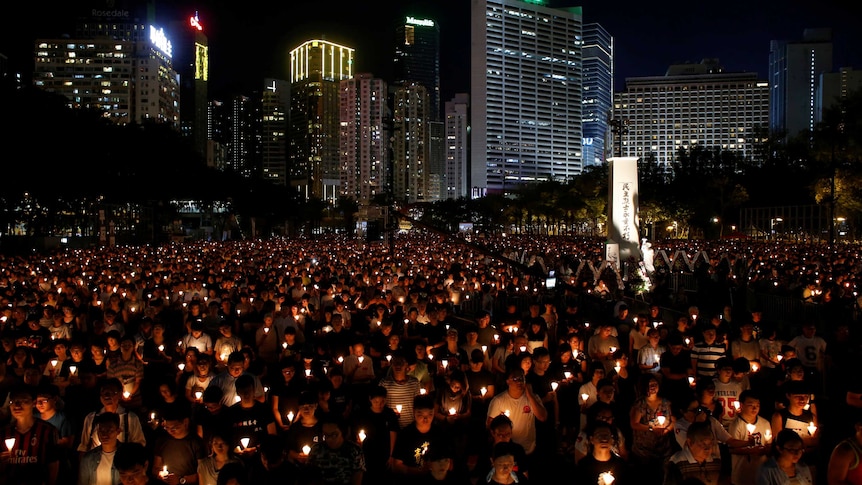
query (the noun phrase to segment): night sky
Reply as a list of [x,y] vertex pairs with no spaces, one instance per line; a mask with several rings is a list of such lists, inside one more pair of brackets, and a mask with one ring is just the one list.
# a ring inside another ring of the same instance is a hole
[[[268,0],[218,1],[163,0],[158,4],[157,15],[166,28],[171,13],[182,17],[198,10],[210,43],[211,69],[211,97],[259,89],[264,77],[287,78],[289,50],[307,39],[320,38],[356,47],[357,72],[369,72],[384,79],[390,78],[394,26],[408,15],[436,19],[441,28],[441,87],[444,102],[458,92],[469,91],[469,52],[470,0],[386,0],[302,2],[273,2]],[[663,75],[670,64],[718,58],[726,71],[758,72],[758,77],[765,80],[771,39],[799,39],[806,27],[831,27],[834,35],[834,67],[853,66],[862,70],[862,28],[858,25],[862,7],[845,0],[823,0],[818,2],[762,0],[743,2],[613,2],[592,0],[581,2],[558,0],[554,6],[583,6],[584,22],[600,22],[615,37],[616,91],[623,90],[625,77]],[[71,32],[74,18],[70,13],[84,2],[15,2],[9,14],[0,15],[0,51],[10,57],[13,68],[32,66],[33,38],[52,37]]]

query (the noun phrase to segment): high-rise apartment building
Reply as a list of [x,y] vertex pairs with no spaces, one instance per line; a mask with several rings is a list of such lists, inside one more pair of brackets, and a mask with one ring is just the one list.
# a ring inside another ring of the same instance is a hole
[[180,95],[179,76],[173,66],[173,44],[162,28],[156,26],[150,12],[143,8],[134,10],[118,7],[111,9],[87,9],[75,24],[75,34],[67,38],[39,39],[35,40],[35,62],[33,80],[35,86],[45,91],[60,94],[67,98],[69,107],[92,109],[105,113],[105,118],[119,124],[154,122],[164,123],[180,130]]
[[290,73],[291,95],[289,131],[289,175],[292,187],[296,188],[303,197],[335,201],[339,194],[340,172],[339,135],[340,131],[339,90],[340,82],[354,76],[354,49],[349,47],[322,40],[315,39],[306,42],[290,51]]
[[446,102],[444,111],[446,146],[446,158],[444,183],[445,189],[445,198],[456,199],[469,196],[469,159],[468,155],[469,141],[468,135],[469,131],[469,95],[465,93],[458,93],[452,100]]
[[393,104],[393,194],[396,199],[408,203],[434,201],[436,197],[429,187],[430,125],[429,100],[427,89],[418,83],[394,87]]
[[599,165],[603,164],[607,158],[610,138],[609,123],[613,106],[614,83],[613,38],[599,23],[584,24],[583,45],[583,91],[582,95],[583,157],[584,166]]
[[404,22],[396,28],[395,51],[393,61],[394,72],[393,85],[406,85],[412,83],[417,83],[425,87],[429,96],[431,120],[440,120],[440,34],[439,27],[435,21],[430,19],[407,17]]
[[260,129],[261,114],[260,101],[251,96],[241,95],[236,95],[229,101],[228,106],[226,142],[226,166],[233,171],[243,177],[250,178],[259,171],[260,147],[258,140]]
[[696,146],[733,151],[744,157],[753,156],[757,136],[769,125],[769,89],[767,81],[757,80],[757,73],[724,73],[716,59],[710,59],[697,64],[672,65],[664,76],[627,78],[624,91],[615,94],[614,118],[627,128],[619,134],[620,156],[654,160],[669,170],[680,149],[690,149]]
[[209,66],[209,46],[203,23],[196,12],[191,16],[172,23],[172,33],[176,40],[174,44],[174,65],[180,77],[180,128],[183,136],[191,139],[195,152],[205,157],[207,149],[207,125]]
[[831,29],[805,29],[801,40],[795,41],[772,40],[770,44],[769,63],[769,80],[772,91],[770,105],[770,130],[780,136],[791,137],[806,131],[813,131],[818,117],[815,107],[820,75],[832,71],[833,54],[832,33]]
[[287,81],[278,79],[266,78],[262,93],[261,112],[262,116],[260,141],[261,149],[261,170],[262,178],[280,186],[287,185],[287,125],[290,100],[290,86]]
[[390,117],[387,104],[387,86],[386,82],[367,73],[360,73],[349,79],[341,81],[340,98],[340,144],[341,148],[340,195],[350,198],[362,205],[368,205],[375,196],[382,194],[389,190],[389,137],[387,121]]
[[471,0],[471,197],[480,197],[488,193],[510,193],[527,183],[549,180],[564,180],[581,173],[583,163],[582,144],[582,8],[557,9],[544,6],[545,1],[493,0]]

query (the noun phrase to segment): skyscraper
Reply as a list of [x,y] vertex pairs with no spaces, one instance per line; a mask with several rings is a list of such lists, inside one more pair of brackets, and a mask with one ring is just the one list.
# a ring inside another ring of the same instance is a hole
[[446,159],[444,184],[446,189],[445,198],[454,199],[469,196],[468,178],[469,164],[468,150],[469,144],[468,134],[469,124],[469,95],[465,93],[458,93],[452,100],[445,103]]
[[613,107],[614,81],[613,38],[599,23],[584,24],[583,65],[583,120],[583,156],[584,166],[600,165],[606,161],[606,148],[609,148],[609,127],[610,113]]
[[772,40],[770,44],[769,63],[769,80],[771,87],[770,114],[770,131],[790,137],[805,131],[814,131],[817,115],[815,111],[816,95],[821,74],[832,71],[833,54],[832,35],[831,29],[805,29],[801,40],[797,41]]
[[393,193],[395,198],[408,203],[432,201],[437,199],[430,193],[429,182],[429,152],[430,128],[428,107],[430,98],[425,87],[417,83],[412,83],[408,85],[396,87],[393,99]]
[[176,37],[175,48],[175,60],[174,65],[180,76],[180,125],[183,136],[190,138],[195,151],[203,157],[206,156],[209,65],[209,52],[208,39],[204,32],[204,25],[197,12],[192,16],[172,22],[172,33]]
[[439,27],[434,20],[407,17],[404,23],[396,28],[396,36],[394,62],[394,85],[407,85],[414,82],[425,87],[428,93],[430,105],[429,113],[432,120],[440,120],[440,34]]
[[488,193],[510,193],[526,183],[549,180],[564,180],[581,173],[582,167],[582,12],[580,8],[561,9],[545,7],[545,1],[493,0],[472,0],[471,17],[471,197],[480,197]]
[[341,149],[340,192],[342,196],[351,198],[361,205],[368,205],[374,197],[388,191],[389,165],[388,149],[389,143],[389,136],[386,122],[390,117],[387,104],[387,87],[386,82],[367,73],[360,73],[350,79],[341,81],[340,118],[340,143]]
[[311,197],[334,202],[339,194],[340,177],[339,132],[339,84],[342,80],[349,79],[354,75],[354,49],[323,40],[316,39],[308,41],[290,51],[290,70],[291,96],[289,134],[289,151],[290,155],[289,172],[291,184],[305,198]]
[[290,85],[286,80],[267,78],[264,82],[261,107],[262,114],[260,143],[261,147],[261,160],[262,178],[282,187],[287,184],[287,126],[290,97]]

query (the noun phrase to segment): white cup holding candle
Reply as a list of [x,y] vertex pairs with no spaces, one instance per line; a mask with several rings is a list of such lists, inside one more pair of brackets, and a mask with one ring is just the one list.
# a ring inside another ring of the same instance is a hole
[[243,449],[247,448],[249,444],[250,440],[250,438],[246,437],[244,437],[240,439],[240,443]]
[[395,407],[395,409],[396,413],[400,415],[402,411],[403,407],[401,404],[397,404]]
[[11,451],[14,446],[15,446],[16,440],[15,438],[7,438],[6,440],[5,438],[5,443],[7,450]]
[[552,391],[556,391],[559,385],[559,383],[555,381],[552,381],[550,384]]
[[666,421],[666,417],[662,415],[658,415],[656,419],[657,422],[660,427],[663,427]]
[[360,429],[358,433],[358,436],[360,443],[363,443],[367,436],[365,431],[363,430],[365,429]]
[[310,453],[311,449],[312,448],[308,445],[304,445],[302,448],[302,453],[303,455],[307,455]]
[[582,401],[586,402],[589,398],[589,394],[587,393],[582,393],[581,396]]

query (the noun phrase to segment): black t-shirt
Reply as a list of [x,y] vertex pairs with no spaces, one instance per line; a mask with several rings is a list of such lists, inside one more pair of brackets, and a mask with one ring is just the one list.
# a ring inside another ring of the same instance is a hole
[[417,429],[415,425],[411,424],[400,430],[397,436],[392,456],[396,459],[401,460],[405,466],[413,468],[418,467],[422,467],[426,464],[424,458],[430,448],[435,447],[443,447],[451,449],[453,444],[451,440],[443,428],[433,424],[427,433],[422,433]]
[[362,444],[363,451],[365,455],[367,469],[376,471],[385,470],[390,454],[390,432],[399,432],[398,417],[393,409],[387,406],[379,414],[367,409],[358,413],[351,423],[353,433],[359,433],[360,430],[364,431],[366,437]]
[[267,433],[267,425],[275,420],[270,406],[261,402],[255,401],[252,407],[246,408],[242,407],[241,403],[235,403],[227,409],[223,411],[226,424],[230,426],[232,439],[230,445],[231,449],[240,444],[240,440],[245,437],[249,438],[249,447],[257,446],[262,436]]

